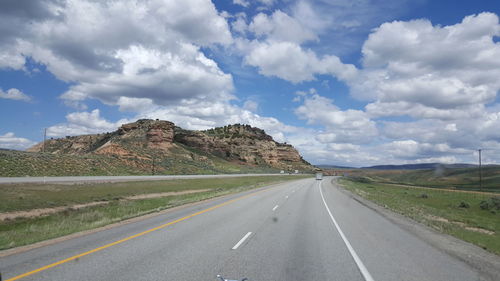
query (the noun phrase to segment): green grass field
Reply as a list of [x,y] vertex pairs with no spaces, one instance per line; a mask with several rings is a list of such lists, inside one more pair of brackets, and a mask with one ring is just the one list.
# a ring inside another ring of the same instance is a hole
[[[232,193],[239,192],[275,183],[309,177],[310,175],[303,176],[267,176],[203,179],[195,179],[139,182],[96,184],[82,184],[64,185],[60,184],[18,185],[0,185],[0,213],[16,211],[27,211],[39,208],[45,208],[67,206],[63,211],[48,215],[34,218],[25,217],[0,221],[0,250],[15,247],[66,235],[80,231],[91,229],[146,214],[181,205]],[[129,200],[123,199],[130,196],[155,193],[183,191],[191,190],[207,190],[201,192],[163,197],[135,200]],[[108,202],[104,205],[94,206],[79,209],[71,209],[71,205],[92,202]]]
[[471,193],[449,190],[415,188],[410,186],[398,186],[391,184],[377,182],[365,177],[340,178],[339,183],[348,190],[378,204],[431,227],[443,233],[449,234],[466,241],[477,245],[489,251],[500,255],[500,195],[491,194]]
[[357,172],[362,176],[368,177],[378,182],[398,183],[403,184],[419,186],[454,189],[483,191],[494,192],[500,192],[500,166],[487,166],[482,168],[482,189],[480,188],[479,179],[479,173],[478,168],[443,169],[429,170],[387,170],[383,171],[377,170],[361,170]]

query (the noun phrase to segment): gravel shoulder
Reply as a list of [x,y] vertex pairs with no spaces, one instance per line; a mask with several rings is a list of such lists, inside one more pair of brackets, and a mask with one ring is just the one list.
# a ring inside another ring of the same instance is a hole
[[466,263],[476,270],[481,273],[489,280],[496,281],[500,275],[500,257],[481,248],[472,244],[456,238],[452,236],[437,232],[433,229],[404,216],[394,212],[347,190],[337,183],[337,179],[333,179],[332,182],[337,188],[350,197],[367,207],[375,211],[403,229],[411,233],[417,237],[443,252],[460,260]]

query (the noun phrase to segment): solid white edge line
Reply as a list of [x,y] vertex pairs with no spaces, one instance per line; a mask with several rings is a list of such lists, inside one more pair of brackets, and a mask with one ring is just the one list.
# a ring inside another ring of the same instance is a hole
[[374,281],[373,277],[371,275],[357,254],[346,237],[335,219],[332,214],[325,200],[322,190],[322,182],[320,182],[319,185],[320,192],[322,199],[323,202],[328,212],[331,219],[337,230],[344,242],[355,262],[361,273],[366,281]]
[[236,250],[248,237],[252,234],[252,232],[248,232],[236,245],[232,248],[232,250]]
[[275,207],[271,210],[274,211],[280,206],[278,205],[274,206]]

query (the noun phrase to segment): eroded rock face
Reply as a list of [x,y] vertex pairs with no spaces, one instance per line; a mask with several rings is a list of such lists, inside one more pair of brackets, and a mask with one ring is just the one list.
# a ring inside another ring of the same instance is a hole
[[[69,137],[46,141],[45,146],[46,152],[58,154],[80,154],[91,153],[113,155],[117,157],[131,159],[151,159],[155,154],[155,157],[169,157],[173,148],[181,149],[178,144],[204,152],[240,164],[271,167],[290,170],[299,168],[310,169],[310,164],[303,160],[297,150],[290,145],[276,142],[262,130],[248,125],[233,125],[202,131],[196,131],[184,130],[175,126],[173,122],[158,120],[142,119],[135,122],[122,125],[117,131],[103,134]],[[184,156],[176,152],[177,157],[184,157],[198,161],[211,162],[202,154],[193,153],[185,149]],[[29,150],[35,152],[42,150],[43,144],[38,144]]]
[[132,143],[138,146],[145,145],[150,148],[153,148],[167,150],[172,146],[174,137],[174,123],[167,121],[159,120],[141,119],[136,122],[122,125],[118,130],[118,135],[120,135],[120,140],[125,142]]
[[278,143],[273,140],[271,136],[267,135],[263,130],[245,125],[232,125],[205,131],[197,131],[177,130],[175,136],[175,141],[221,157],[227,158],[247,163],[253,165],[260,165],[265,164],[273,167],[287,169],[293,167],[310,164],[303,160],[297,150],[290,145]]
[[173,143],[174,137],[174,124],[170,122],[166,121],[159,121],[159,122],[152,124],[146,134],[146,137],[148,142],[148,146],[154,148],[167,149],[171,147]]
[[137,122],[132,123],[124,124],[118,129],[118,134],[123,135],[130,131],[135,130],[139,128],[139,123],[138,123],[140,120]]
[[99,134],[95,135],[69,136],[59,139],[51,139],[46,141],[44,146],[43,142],[40,143],[26,150],[32,152],[39,152],[44,151],[56,154],[83,154],[91,152],[93,147],[107,136],[106,134]]

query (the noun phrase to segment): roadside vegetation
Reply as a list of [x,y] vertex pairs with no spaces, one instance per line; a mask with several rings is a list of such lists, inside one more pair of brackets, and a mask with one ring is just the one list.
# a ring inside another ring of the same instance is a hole
[[444,168],[420,170],[358,170],[350,174],[366,177],[375,181],[379,182],[400,184],[438,188],[455,189],[475,191],[500,192],[500,166],[486,166],[482,168],[482,187],[479,183],[479,173],[478,168],[456,168],[450,169]]
[[[472,187],[468,190],[464,190],[467,185],[459,182],[454,182],[454,186],[461,186],[460,190],[450,188],[449,183],[435,184],[439,181],[421,181],[420,175],[428,173],[423,171],[390,173],[392,178],[407,185],[397,184],[386,180],[391,177],[370,174],[370,177],[364,176],[352,176],[339,179],[339,183],[346,189],[362,197],[372,201],[391,210],[431,227],[436,230],[456,237],[479,246],[489,251],[500,255],[500,195],[493,192],[476,192],[477,187]],[[449,188],[417,187],[417,183],[421,186],[427,183],[432,186]],[[487,190],[498,191],[498,186],[490,185]]]
[[146,157],[119,157],[112,155],[102,155],[90,153],[81,155],[42,153],[0,149],[0,177],[51,176],[90,176],[145,175],[158,174],[162,175],[183,174],[210,174],[233,173],[274,173],[280,170],[267,166],[258,166],[242,165],[228,161],[183,145],[179,143],[176,148],[172,148],[169,157],[154,158],[146,152],[138,151]]
[[[131,218],[163,210],[169,208],[228,194],[252,189],[275,183],[309,177],[310,175],[300,176],[264,176],[204,179],[192,179],[157,181],[81,184],[0,184],[0,250],[29,244],[44,240],[99,227]],[[52,213],[43,212],[52,209]]]

